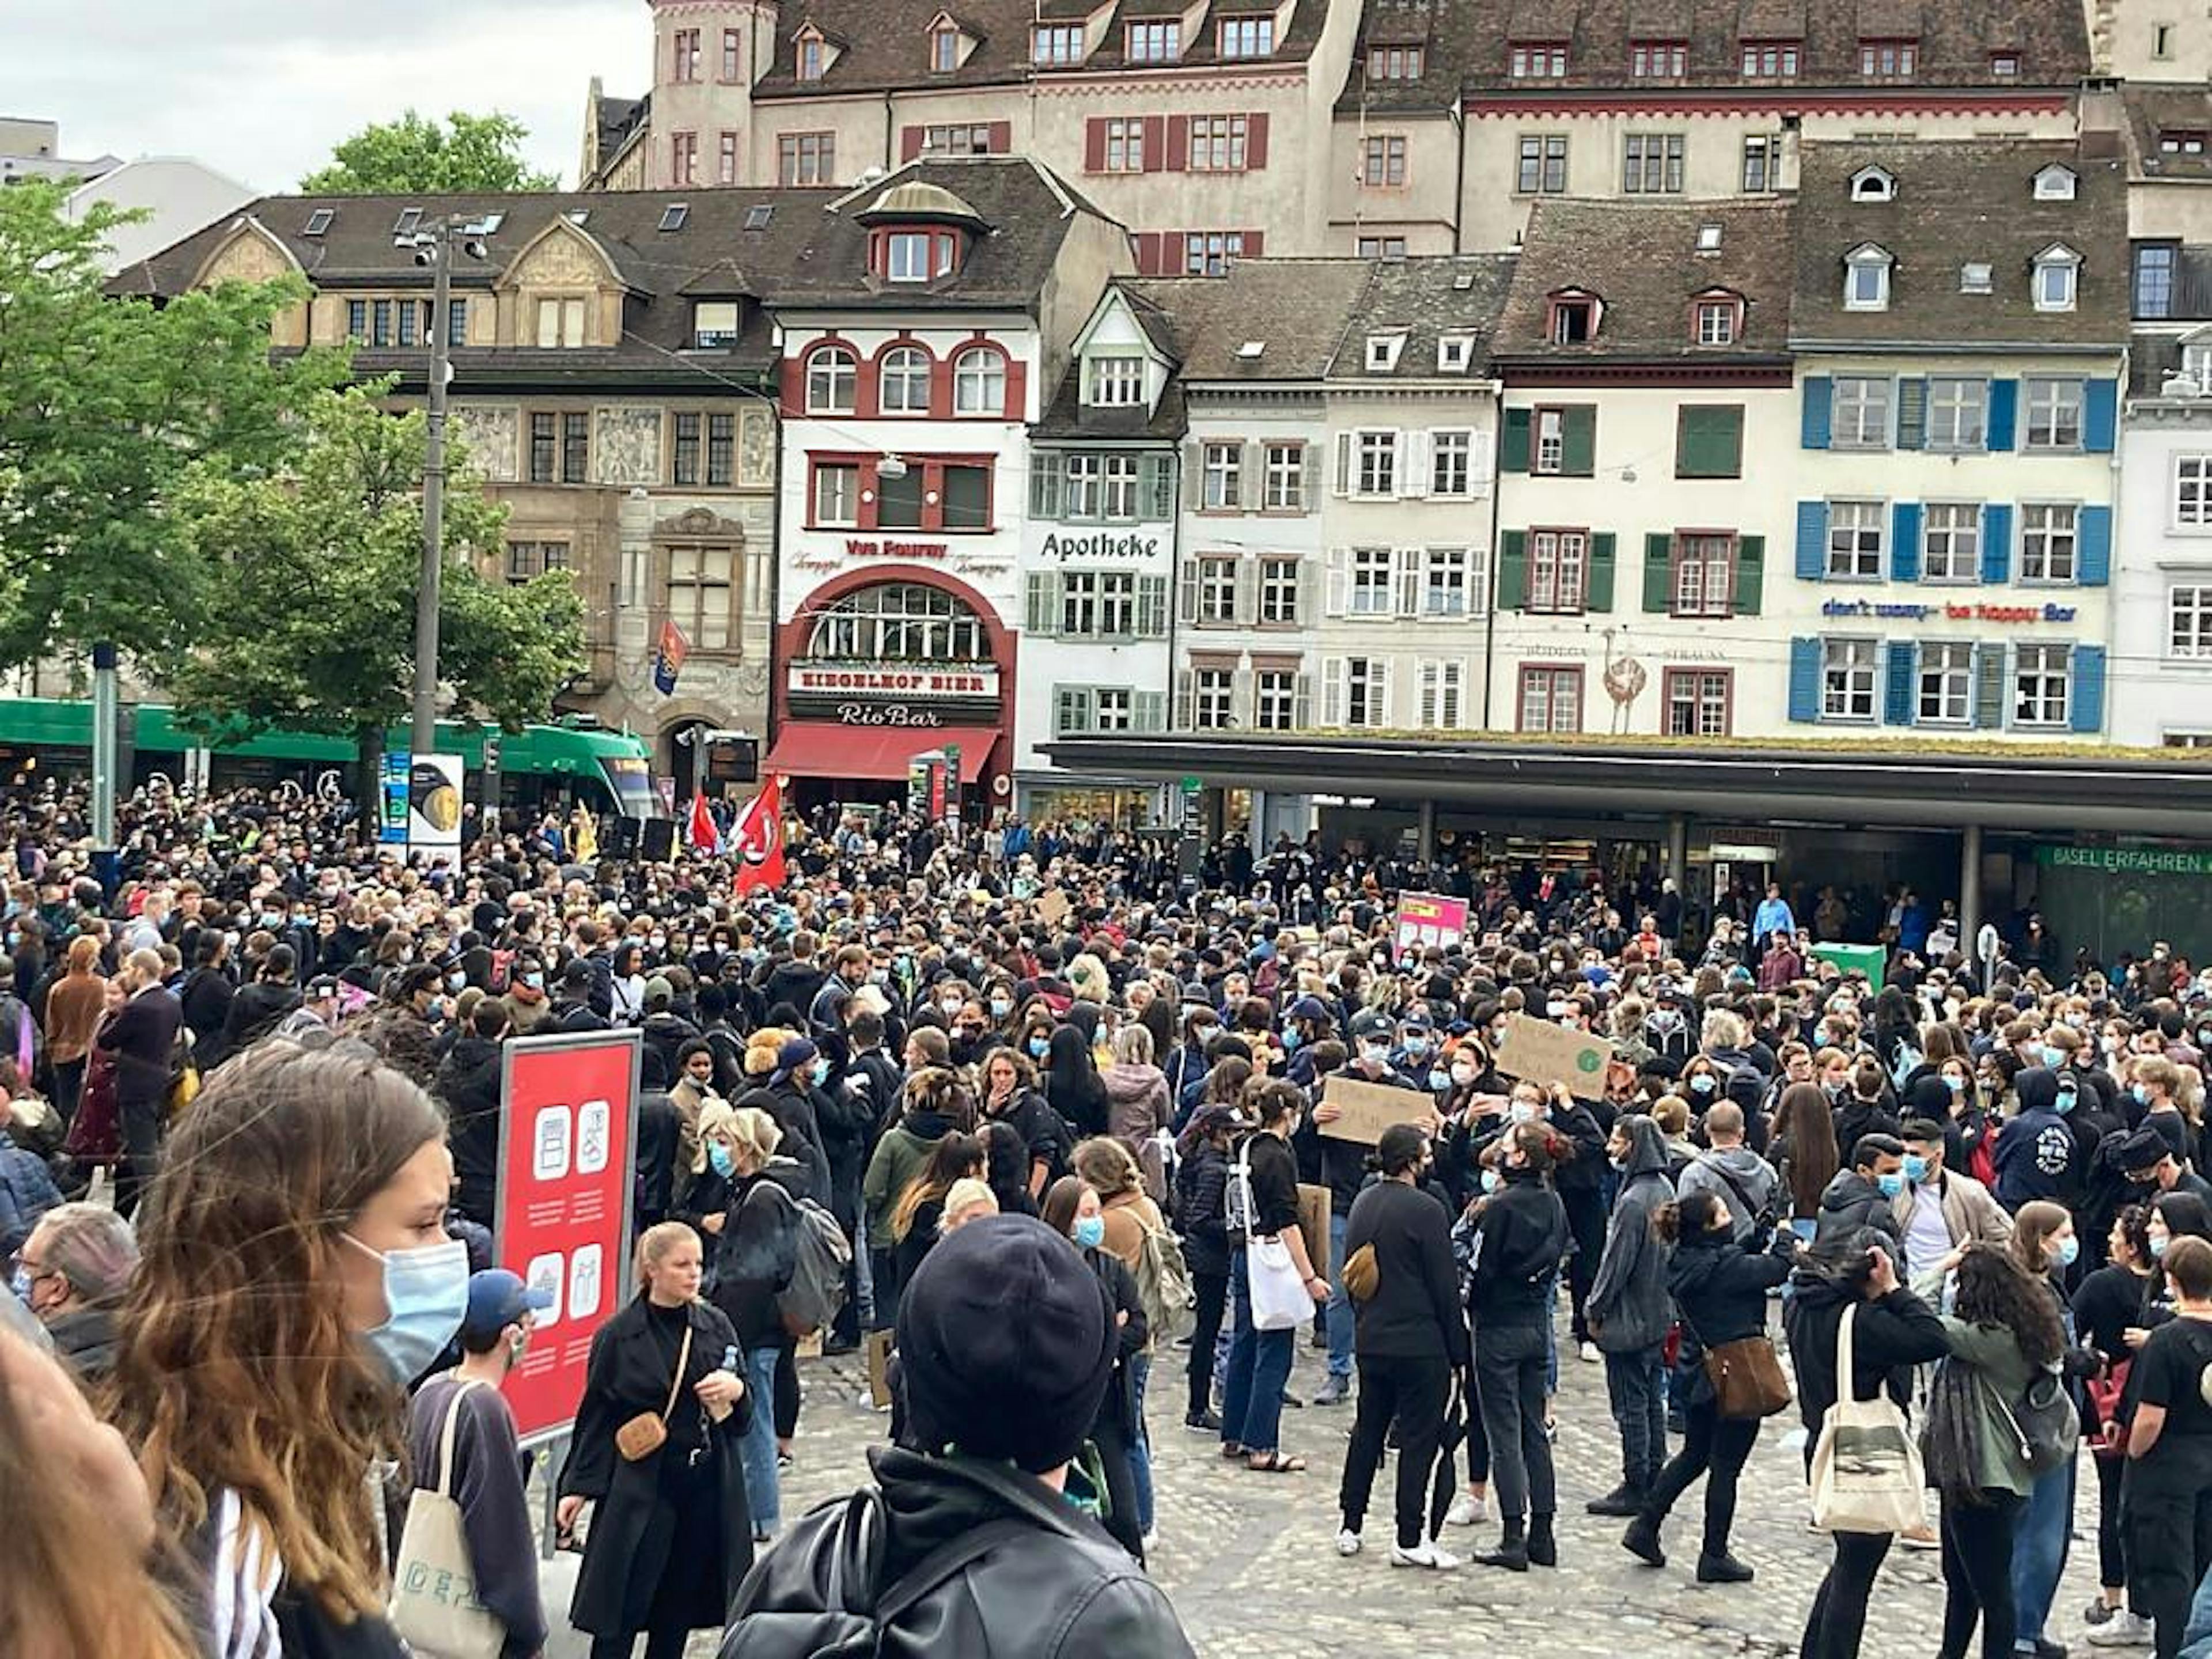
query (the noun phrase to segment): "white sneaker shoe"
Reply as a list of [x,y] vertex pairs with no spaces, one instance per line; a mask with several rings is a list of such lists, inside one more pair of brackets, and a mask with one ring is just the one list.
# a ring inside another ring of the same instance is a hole
[[1340,1557],[1348,1558],[1355,1556],[1360,1553],[1363,1540],[1360,1534],[1346,1528],[1340,1530],[1336,1537],[1335,1545],[1337,1553]]
[[1486,1499],[1473,1493],[1463,1491],[1455,1498],[1444,1517],[1446,1524],[1459,1527],[1471,1527],[1486,1520],[1488,1512]]
[[2103,1648],[2148,1647],[2153,1644],[2154,1632],[2152,1622],[2130,1611],[2123,1609],[2104,1626],[2092,1630],[2087,1638],[2090,1646]]
[[1602,1356],[1594,1342],[1586,1340],[1579,1345],[1578,1358],[1584,1363],[1599,1363]]
[[1392,1566],[1416,1567],[1436,1571],[1455,1570],[1462,1565],[1460,1559],[1439,1548],[1433,1541],[1425,1540],[1410,1549],[1394,1545],[1390,1557]]
[[1159,1536],[1157,1528],[1141,1534],[1140,1544],[1145,1553],[1148,1557],[1158,1549]]

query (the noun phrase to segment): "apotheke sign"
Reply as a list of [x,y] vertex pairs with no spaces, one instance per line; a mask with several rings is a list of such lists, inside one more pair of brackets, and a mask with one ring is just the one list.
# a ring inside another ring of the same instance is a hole
[[1101,532],[1086,534],[1048,533],[1043,539],[1040,550],[1041,556],[1062,560],[1079,557],[1098,557],[1148,559],[1158,556],[1162,550],[1161,538],[1158,536]]

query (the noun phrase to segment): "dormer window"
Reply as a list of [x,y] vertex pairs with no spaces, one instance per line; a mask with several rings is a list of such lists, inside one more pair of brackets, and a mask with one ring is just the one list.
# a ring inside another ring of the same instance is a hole
[[1741,47],[1741,69],[1743,76],[1749,78],[1795,80],[1798,73],[1802,44],[1795,40],[1744,41]]
[[1993,292],[1993,267],[1987,262],[1968,262],[1960,266],[1960,292],[1966,295],[1988,295]]
[[1509,74],[1512,79],[1561,79],[1567,74],[1568,46],[1563,42],[1528,42],[1512,44],[1509,55]]
[[2019,78],[2021,69],[2021,57],[2017,52],[2005,52],[1992,54],[1990,60],[1991,78],[2011,80]]
[[824,37],[810,27],[796,37],[795,71],[797,79],[803,82],[814,82],[821,81],[827,67],[828,53]]
[[1146,378],[1143,357],[1135,355],[1120,354],[1091,356],[1085,361],[1084,403],[1095,407],[1137,407],[1145,402]]
[[2066,167],[2054,163],[2041,169],[2033,175],[2033,194],[2034,200],[2070,202],[2076,198],[2078,180],[2075,173]]
[[1471,367],[1474,338],[1471,333],[1443,333],[1437,340],[1437,370],[1443,374],[1465,374]]
[[1847,311],[1881,311],[1888,308],[1893,257],[1887,251],[1871,243],[1855,249],[1847,256],[1844,301]]
[[1424,70],[1424,49],[1418,46],[1370,46],[1368,52],[1367,74],[1370,80],[1388,81],[1411,81],[1421,79]]
[[1407,337],[1401,331],[1368,335],[1365,343],[1365,367],[1370,373],[1389,373],[1395,372]]
[[931,29],[929,35],[929,65],[932,73],[948,74],[957,69],[960,62],[960,34],[957,28],[948,24],[944,24]]
[[1860,73],[1863,77],[1871,79],[1896,79],[1911,77],[1917,70],[1917,40],[1869,40],[1860,42]]
[[1849,185],[1850,200],[1859,203],[1887,203],[1896,199],[1896,181],[1893,175],[1880,167],[1868,167],[1851,174]]
[[1718,292],[1699,296],[1693,306],[1693,338],[1698,346],[1726,346],[1735,343],[1741,331],[1742,307],[1741,298],[1733,294]]
[[1127,25],[1125,39],[1125,56],[1128,63],[1173,63],[1181,57],[1180,20],[1172,18],[1135,22]]
[[958,237],[955,232],[939,229],[900,228],[879,233],[876,239],[878,253],[877,274],[891,283],[925,283],[950,274],[957,265]]
[[1578,290],[1568,290],[1549,296],[1546,336],[1553,344],[1564,345],[1587,343],[1595,337],[1600,321],[1600,305],[1595,296]]
[[694,306],[694,338],[696,348],[702,349],[723,349],[734,346],[738,342],[739,325],[739,307],[737,301],[701,301]]
[[1043,67],[1073,67],[1083,62],[1084,31],[1080,25],[1036,25],[1032,31],[1032,64]]
[[2081,255],[2062,244],[2051,246],[2036,257],[2033,266],[2033,291],[2034,308],[2039,312],[2069,312],[2075,309]]
[[1686,43],[1673,41],[1646,41],[1632,42],[1631,47],[1631,76],[1637,79],[1680,79],[1686,75],[1687,50]]
[[2207,147],[2207,132],[2198,129],[2162,129],[2159,135],[2159,151],[2165,155],[2200,155],[2205,153]]
[[1218,27],[1218,55],[1224,60],[1259,58],[1271,55],[1274,48],[1275,19],[1270,15],[1255,16],[1231,17],[1221,20]]

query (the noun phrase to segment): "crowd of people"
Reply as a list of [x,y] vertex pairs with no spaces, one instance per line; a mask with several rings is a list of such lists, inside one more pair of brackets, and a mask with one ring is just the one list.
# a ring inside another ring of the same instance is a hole
[[[527,1659],[546,1642],[523,1468],[499,1385],[527,1350],[540,1293],[493,1263],[504,1043],[535,1033],[635,1030],[640,1050],[635,1297],[599,1330],[556,1491],[561,1540],[583,1555],[568,1620],[600,1658],[672,1659],[704,1627],[734,1656],[803,1655],[883,1627],[888,1652],[1179,1654],[1189,1647],[1144,1563],[1161,1529],[1152,1444],[1169,1421],[1218,1444],[1224,1479],[1304,1474],[1284,1410],[1348,1431],[1335,1549],[1359,1555],[1377,1469],[1395,1455],[1389,1560],[1413,1570],[1545,1571],[1560,1559],[1555,1401],[1564,1366],[1602,1367],[1620,1478],[1582,1507],[1621,1522],[1622,1560],[1664,1570],[1675,1510],[1704,1481],[1693,1575],[1720,1587],[1755,1579],[1735,1539],[1739,1480],[1767,1417],[1794,1408],[1833,1563],[1807,1620],[1807,1659],[1855,1655],[1879,1565],[1896,1540],[1942,1555],[1944,1658],[2064,1651],[2049,1634],[2085,1456],[2100,1499],[2093,1645],[2211,1654],[2212,1398],[2212,1190],[2199,1171],[2212,981],[2169,950],[2065,967],[2032,915],[1978,959],[1948,902],[1770,888],[1693,909],[1669,882],[1298,846],[1211,848],[1194,879],[1153,842],[1039,824],[951,836],[888,811],[791,827],[789,881],[739,896],[726,859],[576,860],[589,830],[549,814],[427,869],[356,836],[344,805],[257,794],[132,799],[118,860],[85,855],[82,799],[51,785],[0,804],[13,847],[0,1002],[0,1249],[15,1273],[0,1337],[0,1470],[70,1495],[40,1518],[38,1571],[0,1584],[8,1651],[279,1656],[464,1652]],[[831,1353],[888,1344],[892,1416],[866,1488],[804,1518],[781,1505],[812,1335]],[[1893,1411],[1931,1497],[1880,1527],[1832,1496],[1838,1416]],[[1468,899],[1465,933],[1401,941],[1393,902],[1409,885]],[[1516,1059],[1533,1023],[1567,1030],[1606,1057],[1572,1084]],[[1861,917],[1887,949],[1880,978],[1840,971],[1811,948]],[[1380,1089],[1404,1097],[1396,1122],[1355,1140],[1346,1115]],[[824,1259],[843,1282],[803,1322],[793,1291]],[[1310,1401],[1288,1393],[1300,1340],[1325,1355]],[[459,1605],[432,1589],[458,1549],[477,1589]]]

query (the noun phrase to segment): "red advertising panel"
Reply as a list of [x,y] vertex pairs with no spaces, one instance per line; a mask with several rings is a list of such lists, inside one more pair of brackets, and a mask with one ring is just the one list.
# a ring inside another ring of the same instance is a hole
[[639,1037],[625,1030],[515,1039],[505,1046],[495,1255],[497,1261],[552,1298],[540,1313],[523,1363],[507,1378],[506,1392],[523,1441],[550,1439],[568,1431],[580,1400],[592,1338],[627,1298],[632,1225]]
[[1435,894],[1404,893],[1400,897],[1396,911],[1395,941],[1397,955],[1401,961],[1433,945],[1448,949],[1464,939],[1470,908],[1465,900]]

